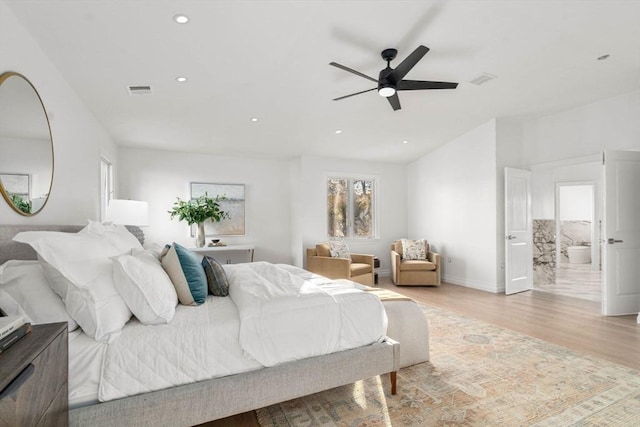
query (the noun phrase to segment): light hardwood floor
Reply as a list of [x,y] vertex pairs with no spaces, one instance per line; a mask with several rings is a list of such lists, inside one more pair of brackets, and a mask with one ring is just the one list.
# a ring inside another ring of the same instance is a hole
[[[455,285],[444,284],[440,287],[400,287],[393,285],[389,277],[382,277],[378,286],[404,294],[421,303],[443,308],[459,314],[509,329],[553,343],[567,347],[578,352],[596,356],[640,371],[640,326],[636,322],[636,316],[604,317],[600,315],[600,306],[597,302],[534,290],[513,295],[495,294]],[[259,426],[253,412],[251,412],[205,424],[208,427]]]

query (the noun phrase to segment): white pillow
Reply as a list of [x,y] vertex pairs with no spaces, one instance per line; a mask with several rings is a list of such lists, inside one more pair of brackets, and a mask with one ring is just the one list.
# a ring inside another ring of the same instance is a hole
[[113,271],[115,286],[129,308],[142,324],[168,324],[175,316],[175,308],[178,303],[177,295],[171,280],[162,267],[160,262],[151,251],[142,251],[131,255],[123,255],[113,258]]
[[11,314],[25,314],[29,317],[32,324],[38,324],[58,322],[67,322],[69,333],[79,326],[69,315],[62,300],[51,288],[38,261],[26,261],[10,260],[5,263],[0,275],[0,296],[3,292],[12,299],[4,303],[0,297],[0,307],[6,310],[6,306],[10,306],[12,301],[20,308],[19,313],[15,312]]
[[137,250],[142,250],[143,248],[140,242],[132,233],[127,230],[125,226],[114,224],[109,222],[103,223],[96,221],[88,220],[88,225],[77,233],[82,234],[88,234],[97,236],[105,240],[115,247],[120,253],[124,253],[128,251]]
[[69,314],[80,326],[86,334],[99,341],[108,341],[112,334],[119,332],[131,316],[131,312],[115,287],[113,280],[111,257],[121,255],[121,250],[99,236],[92,233],[73,233],[28,231],[17,234],[13,240],[31,245],[38,254],[46,277],[51,287],[63,300]]

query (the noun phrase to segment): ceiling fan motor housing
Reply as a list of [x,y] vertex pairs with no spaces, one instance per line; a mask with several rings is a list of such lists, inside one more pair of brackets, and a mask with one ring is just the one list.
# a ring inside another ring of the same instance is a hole
[[396,82],[391,78],[387,77],[392,70],[392,69],[388,67],[380,71],[378,81],[378,92],[381,96],[388,97],[393,95],[396,91]]

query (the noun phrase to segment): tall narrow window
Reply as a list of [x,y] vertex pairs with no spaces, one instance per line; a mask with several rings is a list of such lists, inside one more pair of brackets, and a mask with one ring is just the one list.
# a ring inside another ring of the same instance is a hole
[[112,163],[103,157],[101,157],[100,178],[100,212],[101,220],[104,220],[106,216],[106,210],[109,202],[113,197],[113,170]]
[[371,238],[376,237],[376,232],[374,212],[375,208],[374,199],[374,179],[347,178],[329,178],[327,182],[327,205],[328,237],[357,238]]

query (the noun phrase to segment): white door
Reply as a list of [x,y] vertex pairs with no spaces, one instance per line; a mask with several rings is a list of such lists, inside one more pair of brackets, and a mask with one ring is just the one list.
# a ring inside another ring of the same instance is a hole
[[602,314],[607,315],[618,315],[640,313],[640,152],[624,151],[604,151],[604,194],[603,237],[603,287]]
[[531,216],[531,173],[525,170],[505,168],[505,286],[507,295],[532,289],[533,281],[532,221]]

